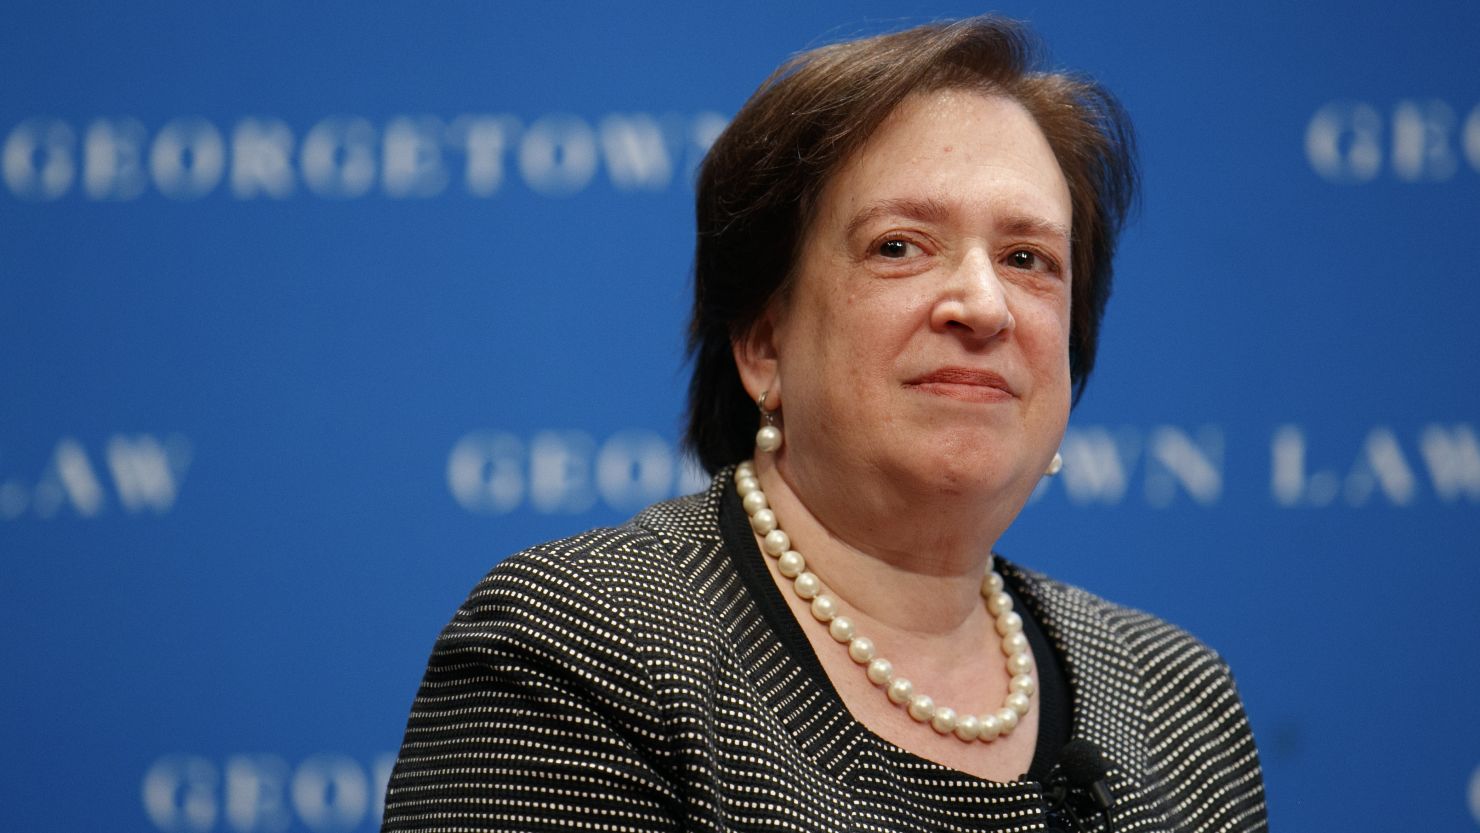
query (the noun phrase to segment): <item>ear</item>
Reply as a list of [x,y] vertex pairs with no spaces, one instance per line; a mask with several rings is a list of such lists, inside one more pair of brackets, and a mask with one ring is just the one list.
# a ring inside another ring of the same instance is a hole
[[767,396],[767,410],[773,410],[781,406],[781,385],[775,316],[773,307],[762,314],[746,332],[732,340],[733,355],[742,383],[753,402],[757,401],[764,392]]

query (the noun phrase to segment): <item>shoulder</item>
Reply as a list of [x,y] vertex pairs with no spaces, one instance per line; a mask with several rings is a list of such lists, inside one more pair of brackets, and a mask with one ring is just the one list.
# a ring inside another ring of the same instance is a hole
[[1151,614],[1111,602],[1082,589],[1012,565],[1003,567],[1014,576],[1062,655],[1074,680],[1076,728],[1111,753],[1114,759],[1140,770],[1139,779],[1159,797],[1166,810],[1191,830],[1263,830],[1264,806],[1261,770],[1253,737],[1230,668],[1218,653],[1185,630]]
[[1084,686],[1114,697],[1126,697],[1126,711],[1138,711],[1149,735],[1157,734],[1171,716],[1179,717],[1183,726],[1205,719],[1243,721],[1242,709],[1229,666],[1217,652],[1188,631],[1153,614],[1112,602],[1088,591],[1021,568],[1013,568],[1020,576],[1025,593],[1040,615],[1044,627]]
[[1059,581],[1020,566],[1005,564],[1003,569],[1018,577],[1022,591],[1045,621],[1045,626],[1055,633],[1057,643],[1083,644],[1087,647],[1124,652],[1142,672],[1153,672],[1170,664],[1189,661],[1205,662],[1227,671],[1227,665],[1214,650],[1184,629],[1150,613],[1113,602],[1079,587]]
[[699,494],[654,505],[621,526],[594,529],[531,547],[499,561],[477,584],[441,634],[435,651],[439,654],[458,653],[475,658],[514,654],[548,669],[591,664],[629,669],[635,675],[639,667],[696,642],[716,639],[712,617],[704,616],[704,580],[722,560],[715,516],[707,495]]
[[705,545],[717,541],[715,534],[707,534],[701,522],[684,525],[680,520],[703,513],[703,495],[696,495],[649,507],[632,520],[619,526],[592,529],[557,540],[540,543],[504,558],[491,569],[473,589],[451,625],[470,626],[512,616],[519,619],[568,618],[602,621],[613,617],[636,600],[669,597],[688,584],[683,563]]
[[[695,580],[684,571],[684,559],[704,550],[700,528],[673,520],[694,515],[696,497],[649,509],[626,525],[592,530],[532,547],[503,559],[477,584],[438,638],[417,695],[387,799],[386,830],[462,823],[485,829],[562,829],[578,817],[607,818],[619,806],[636,829],[673,829],[683,762],[702,751],[705,700],[698,696],[716,640],[683,590]],[[674,668],[694,669],[686,678],[673,673]]]

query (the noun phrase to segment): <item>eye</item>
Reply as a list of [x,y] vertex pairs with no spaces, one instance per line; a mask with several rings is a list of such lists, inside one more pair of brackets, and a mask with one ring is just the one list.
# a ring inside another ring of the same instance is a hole
[[1030,271],[1046,272],[1056,270],[1056,265],[1049,260],[1030,250],[1020,249],[1010,253],[1007,258],[1008,264],[1015,268]]
[[892,238],[881,241],[877,246],[876,253],[881,256],[888,259],[901,259],[921,254],[923,250],[917,245],[904,239]]

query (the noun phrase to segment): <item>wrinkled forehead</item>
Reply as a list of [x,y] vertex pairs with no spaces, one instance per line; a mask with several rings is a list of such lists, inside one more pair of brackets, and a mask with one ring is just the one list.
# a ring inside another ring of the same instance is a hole
[[856,215],[892,202],[953,203],[1015,214],[1045,227],[1059,227],[1066,237],[1072,225],[1073,209],[1069,185],[1052,146],[1031,112],[1016,99],[998,91],[979,88],[945,87],[910,94],[888,113],[872,131],[826,175],[806,209],[802,246],[815,233],[823,212],[828,212],[827,222],[853,224]]

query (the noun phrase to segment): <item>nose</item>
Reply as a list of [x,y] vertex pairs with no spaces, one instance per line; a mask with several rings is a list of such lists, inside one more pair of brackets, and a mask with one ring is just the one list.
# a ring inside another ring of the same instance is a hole
[[944,284],[932,310],[931,323],[934,329],[941,332],[952,332],[985,342],[1013,329],[1014,319],[1008,303],[1005,288],[988,254],[983,249],[973,248],[961,259]]

